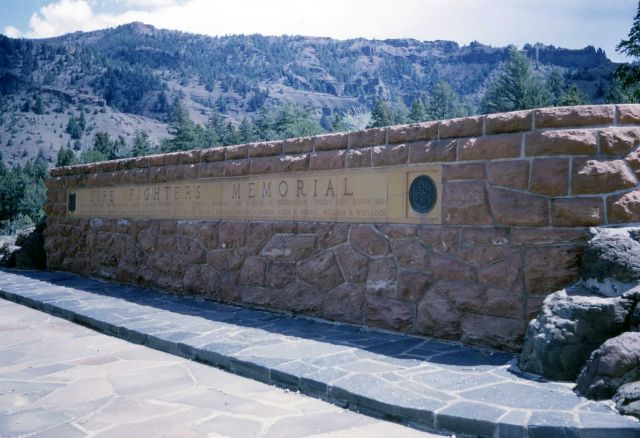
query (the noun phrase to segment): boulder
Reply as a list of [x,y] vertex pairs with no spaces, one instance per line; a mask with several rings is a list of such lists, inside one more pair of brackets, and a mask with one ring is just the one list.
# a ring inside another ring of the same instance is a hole
[[628,316],[633,309],[634,301],[625,297],[604,297],[595,295],[579,284],[549,295],[544,301],[538,317],[530,322],[526,333],[524,346],[519,362],[519,367],[525,371],[535,373],[551,379],[564,380],[574,380],[590,354],[609,338],[616,336],[628,329]]
[[640,332],[626,332],[603,343],[598,349],[594,351],[581,371],[577,381],[576,390],[581,394],[592,399],[610,399],[622,385],[640,380]]
[[23,269],[46,269],[46,255],[44,247],[44,231],[47,225],[44,218],[38,222],[35,228],[31,228],[21,231],[16,238],[15,245],[9,244],[5,244],[0,251],[0,266],[13,267]]
[[640,380],[625,384],[619,387],[613,398],[616,408],[624,415],[632,415],[640,419]]
[[617,296],[621,295],[630,289],[640,284],[640,244],[639,240],[640,228],[591,228],[593,237],[587,244],[582,258],[581,275],[581,282],[593,292],[606,296]]

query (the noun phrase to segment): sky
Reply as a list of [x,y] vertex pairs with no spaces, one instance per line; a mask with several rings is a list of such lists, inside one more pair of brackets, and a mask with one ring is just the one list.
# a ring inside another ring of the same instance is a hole
[[638,0],[0,0],[0,32],[10,37],[44,38],[76,31],[88,31],[139,21],[161,28],[211,35],[243,34],[324,36],[339,39],[363,37],[371,39],[412,38],[419,40],[452,40],[464,45],[474,40],[491,46],[522,45],[536,42],[574,49],[590,45],[604,49],[610,59],[620,62],[630,60],[615,52],[615,45],[628,36],[638,5]]

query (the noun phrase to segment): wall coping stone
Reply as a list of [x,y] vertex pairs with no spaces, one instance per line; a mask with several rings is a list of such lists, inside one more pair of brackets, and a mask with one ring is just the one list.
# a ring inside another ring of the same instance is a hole
[[[386,145],[395,145],[407,142],[449,140],[475,138],[488,138],[495,135],[521,133],[539,133],[551,130],[567,130],[573,128],[581,130],[617,126],[631,126],[640,124],[640,103],[619,105],[590,105],[563,107],[553,107],[465,117],[445,120],[432,121],[347,132],[330,133],[315,136],[208,148],[199,150],[184,151],[70,166],[53,168],[50,172],[51,177],[67,176],[174,165],[195,164],[216,161],[230,161],[260,157],[296,155],[302,153],[336,152]],[[558,152],[562,155],[576,155],[570,151]],[[525,143],[531,134],[523,136]]]

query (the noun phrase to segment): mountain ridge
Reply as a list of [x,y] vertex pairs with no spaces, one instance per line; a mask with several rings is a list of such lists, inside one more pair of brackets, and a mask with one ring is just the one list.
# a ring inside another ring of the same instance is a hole
[[[421,41],[413,39],[368,40],[363,38],[339,40],[324,37],[241,35],[215,37],[157,28],[140,22],[89,32],[78,32],[40,40],[13,39],[0,35],[0,150],[8,163],[22,163],[42,149],[51,163],[61,146],[78,141],[80,150],[88,148],[96,131],[103,131],[129,142],[137,130],[147,131],[154,143],[169,135],[168,122],[173,100],[182,99],[192,119],[202,125],[214,108],[222,113],[225,119],[237,125],[244,118],[253,118],[263,109],[292,104],[307,108],[317,120],[355,109],[372,108],[376,100],[385,99],[396,105],[410,105],[414,99],[428,99],[437,81],[444,80],[460,95],[469,112],[474,112],[489,82],[507,58],[509,47],[492,47],[475,41],[466,46],[447,40]],[[608,59],[605,52],[592,46],[576,50],[528,43],[522,49],[534,62],[535,70],[543,74],[555,68],[561,71],[567,83],[575,83],[595,104],[603,100],[616,64]],[[88,127],[77,140],[72,138],[65,128],[71,117],[78,117],[81,111],[86,114]]]

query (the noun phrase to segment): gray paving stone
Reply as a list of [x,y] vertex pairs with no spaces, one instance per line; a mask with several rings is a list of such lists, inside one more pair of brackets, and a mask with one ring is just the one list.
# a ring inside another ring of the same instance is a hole
[[500,418],[498,423],[497,438],[520,438],[526,435],[526,425],[529,417],[529,413],[524,411],[513,411],[506,414]]
[[68,417],[60,413],[53,411],[40,408],[35,409],[0,415],[0,436],[5,437],[13,437],[38,432],[58,425],[66,421]]
[[473,434],[481,436],[493,436],[497,428],[497,419],[507,412],[503,409],[479,403],[463,402],[458,402],[443,409],[437,412],[436,421],[438,430],[444,430],[459,433]]
[[488,386],[478,389],[474,389],[460,393],[460,395],[472,400],[494,404],[501,404],[508,407],[526,409],[563,410],[571,410],[583,402],[573,394],[562,393],[541,389],[533,385],[508,382]]
[[[486,434],[504,437],[516,436],[520,433],[553,435],[554,431],[570,436],[578,429],[584,436],[621,430],[636,433],[640,431],[638,423],[608,411],[603,403],[587,402],[574,394],[568,386],[542,381],[520,372],[514,364],[514,355],[469,348],[450,343],[303,318],[292,318],[285,315],[158,293],[149,289],[111,284],[67,274],[0,271],[0,296],[80,322],[101,331],[180,356],[215,365],[241,375],[311,394],[379,417],[412,423],[421,427],[440,427],[463,434]],[[120,369],[110,378],[117,393],[132,398],[167,396],[198,384],[194,372],[166,365],[145,369]],[[20,363],[27,359],[18,348],[0,346],[0,368]],[[73,353],[64,349],[53,353],[43,349],[43,360],[67,361]],[[185,423],[183,430],[196,437],[203,432]],[[346,429],[336,429],[335,433],[361,434],[351,427]],[[0,345],[6,339],[0,321]],[[570,423],[567,419],[580,417],[581,423]],[[74,374],[61,369],[60,376]],[[112,428],[110,435],[125,429]],[[192,409],[206,409],[202,406],[191,405]],[[86,346],[97,344],[91,338]],[[124,351],[119,357],[129,357]]]
[[566,413],[546,411],[542,412],[533,412],[528,423],[528,430],[529,438],[547,438],[550,436],[556,436],[560,438],[579,438],[580,434],[576,421],[573,415]]
[[239,417],[227,415],[220,415],[204,421],[195,426],[199,430],[206,433],[214,433],[233,438],[259,437],[264,425],[260,422],[255,420]]

